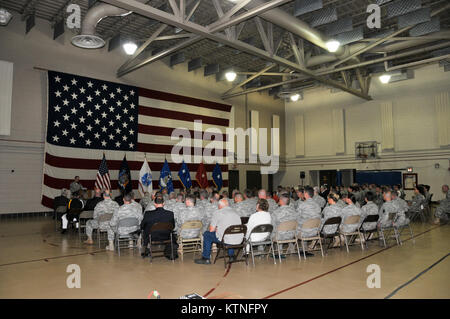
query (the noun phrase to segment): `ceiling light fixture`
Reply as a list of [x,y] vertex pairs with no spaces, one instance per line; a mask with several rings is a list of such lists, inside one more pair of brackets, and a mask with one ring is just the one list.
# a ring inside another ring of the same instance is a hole
[[299,100],[300,96],[299,94],[295,94],[290,96],[291,101],[295,102]]
[[236,79],[237,75],[236,72],[232,71],[229,71],[225,73],[225,78],[226,76],[227,81],[232,82]]
[[135,43],[131,42],[126,42],[128,43],[123,44],[123,48],[127,55],[132,55],[136,52],[137,48],[137,45]]
[[340,46],[340,42],[336,40],[328,40],[330,41],[326,42],[326,46],[329,52],[336,52],[339,48]]
[[391,79],[391,75],[387,74],[384,74],[380,76],[379,79],[381,83],[385,84],[389,83],[390,79]]
[[9,23],[12,18],[12,14],[5,9],[4,8],[0,8],[0,24],[1,26],[5,26]]

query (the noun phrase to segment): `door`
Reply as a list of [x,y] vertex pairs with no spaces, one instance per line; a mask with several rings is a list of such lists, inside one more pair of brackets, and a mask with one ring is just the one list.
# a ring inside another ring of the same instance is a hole
[[246,184],[248,189],[254,189],[252,188],[261,189],[262,185],[262,179],[260,171],[259,170],[257,171],[247,171],[246,174],[246,179],[247,177]]
[[273,181],[274,179],[273,174],[268,174],[268,191],[272,192],[273,190]]
[[231,193],[234,189],[238,189],[239,191],[239,171],[237,170],[230,170],[228,171],[228,175],[229,191],[231,196]]
[[337,171],[335,170],[320,170],[319,175],[320,181],[320,185],[322,185],[327,184],[329,188],[331,186],[336,186],[336,179]]

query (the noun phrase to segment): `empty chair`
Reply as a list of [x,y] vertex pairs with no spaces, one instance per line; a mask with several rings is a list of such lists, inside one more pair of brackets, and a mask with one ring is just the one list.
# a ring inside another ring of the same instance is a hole
[[[352,243],[352,242],[356,237],[357,236],[359,237],[362,250],[364,250],[363,239],[362,235],[360,232],[358,227],[356,227],[356,230],[352,231],[344,231],[340,228],[340,234],[344,236],[344,240],[346,245],[347,252],[349,252],[348,245]],[[348,216],[344,219],[343,224],[344,225],[358,225],[360,220],[360,215],[351,215],[353,216]],[[350,240],[346,240],[348,236],[350,236]]]
[[377,226],[373,227],[367,227],[367,225],[371,225],[373,223],[377,223],[379,219],[379,215],[368,215],[363,221],[360,226],[359,230],[362,234],[365,242],[366,248],[368,248],[368,244],[367,243],[374,232],[378,234],[378,238],[380,238],[379,230],[378,230]]
[[80,241],[81,239],[81,234],[83,230],[85,233],[87,219],[88,220],[91,219],[93,219],[93,211],[91,210],[87,210],[89,211],[84,211],[80,213],[79,218],[79,224],[78,231]]
[[[248,237],[247,242],[246,253],[251,253],[253,266],[255,266],[254,256],[265,255],[269,255],[272,251],[272,256],[275,264],[276,264],[276,260],[273,247],[273,243],[271,235],[273,229],[273,225],[269,224],[259,225],[254,227],[251,231]],[[270,248],[267,253],[264,251],[255,253],[253,249],[254,246],[265,246],[270,244]],[[266,238],[256,241],[252,241],[253,234],[267,234]]]
[[[273,241],[274,245],[277,249],[278,254],[280,263],[281,263],[281,259],[282,249],[283,244],[287,244],[291,243],[295,245],[297,249],[299,260],[301,260],[298,241],[297,239],[296,232],[298,223],[295,219],[290,221],[286,221],[279,224],[276,231],[275,235],[275,239]],[[292,236],[288,238],[284,235],[280,236],[281,233],[285,233],[287,232],[292,232]],[[287,252],[287,247],[286,252]]]
[[314,218],[306,221],[303,224],[297,235],[297,239],[301,241],[302,247],[303,252],[305,260],[306,260],[305,246],[304,243],[310,241],[314,241],[315,239],[314,247],[318,241],[319,243],[322,256],[323,257],[324,256],[323,251],[321,239],[319,229],[321,221],[320,218]]
[[[135,231],[131,233],[125,234],[121,234],[121,228],[132,227],[139,226],[140,224],[138,219],[133,217],[127,217],[129,218],[124,218],[119,220],[117,226],[117,231],[115,235],[115,244],[118,250],[119,257],[120,255],[120,251],[121,245],[119,244],[126,242],[127,244],[127,248],[133,248],[133,253],[135,248],[139,247],[138,246],[138,242],[140,231]],[[130,246],[130,241],[132,241],[132,243],[131,247]]]
[[[181,259],[183,262],[183,257],[184,253],[193,252],[195,258],[195,253],[199,251],[201,252],[203,248],[203,237],[201,231],[204,224],[200,221],[187,221],[181,226],[180,233],[178,237],[178,250],[181,255]],[[188,230],[197,231],[194,237],[187,238],[183,238],[183,230]]]
[[[160,222],[152,225],[149,235],[149,249],[150,263],[152,263],[153,253],[160,252],[165,252],[163,251],[152,251],[152,245],[164,245],[171,244],[171,259],[173,263],[175,258],[174,259],[173,251],[174,253],[173,240],[173,236],[172,232],[174,228],[174,224],[167,222]],[[157,257],[163,257],[161,256],[154,256]],[[165,239],[159,239],[161,238],[167,238]],[[153,240],[151,239],[153,235]],[[155,239],[158,238],[158,240]]]
[[[224,258],[224,265],[226,269],[227,264],[226,260],[227,256],[226,251],[229,249],[238,249],[235,262],[245,261],[247,265],[248,263],[247,256],[248,255],[244,254],[245,258],[240,260],[237,259],[238,255],[241,250],[245,250],[245,235],[248,228],[244,225],[230,225],[225,231],[221,240],[221,242],[216,244],[218,249],[217,253],[215,257],[214,264],[218,258]],[[237,244],[227,244],[224,238],[228,235],[236,235],[239,234],[243,234],[241,243]],[[219,256],[221,249],[223,252],[223,256]],[[232,263],[229,259],[228,263]]]
[[67,206],[58,206],[55,210],[55,231],[57,231],[58,230],[57,225],[58,221],[61,217],[63,215],[67,212]]
[[99,249],[101,246],[101,241],[107,241],[107,238],[106,240],[101,238],[102,236],[102,234],[106,234],[108,230],[105,226],[109,224],[106,222],[108,222],[112,219],[113,215],[113,213],[107,213],[99,216],[98,219],[99,228],[97,230],[97,236]]
[[[335,216],[337,217],[332,217],[327,219],[324,223],[321,230],[320,231],[320,237],[323,239],[331,238],[332,239],[330,243],[327,248],[327,249],[331,247],[331,246],[334,242],[334,239],[337,235],[339,239],[339,245],[341,248],[341,241],[339,231],[339,227],[341,223],[342,219],[340,216]],[[327,226],[335,226],[335,231],[333,232],[324,232],[324,228]]]

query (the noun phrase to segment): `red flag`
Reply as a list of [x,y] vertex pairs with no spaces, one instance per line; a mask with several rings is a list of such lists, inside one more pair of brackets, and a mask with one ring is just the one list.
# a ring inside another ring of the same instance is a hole
[[198,167],[196,175],[196,180],[200,187],[204,189],[204,188],[208,187],[208,184],[207,173],[204,165],[202,161]]

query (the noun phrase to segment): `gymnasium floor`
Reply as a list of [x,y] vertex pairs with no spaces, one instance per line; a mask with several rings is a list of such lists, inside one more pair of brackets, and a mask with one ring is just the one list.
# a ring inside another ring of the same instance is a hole
[[[403,246],[397,246],[392,239],[387,248],[381,247],[375,242],[370,242],[368,250],[362,251],[360,246],[352,246],[348,254],[345,249],[331,249],[323,259],[317,251],[314,257],[299,261],[297,256],[293,255],[274,265],[272,259],[256,259],[256,268],[238,262],[225,271],[222,259],[214,265],[194,265],[192,253],[184,257],[184,263],[178,258],[174,263],[164,258],[156,258],[151,265],[148,259],[143,260],[138,254],[126,249],[120,258],[116,253],[98,249],[98,245],[86,246],[80,243],[77,233],[62,235],[54,230],[54,223],[49,216],[19,219],[3,219],[0,224],[0,298],[132,298],[145,299],[151,291],[157,290],[163,298],[178,298],[183,295],[194,292],[211,298],[384,298],[390,295],[394,298],[450,298],[450,258],[445,258],[450,251],[450,225],[440,226],[418,223],[413,225],[414,241],[405,233]],[[66,281],[69,274],[65,271],[69,264],[78,264],[81,270],[81,288],[67,289]],[[371,264],[378,264],[381,270],[381,288],[368,288],[366,282],[368,276],[367,267]]]

